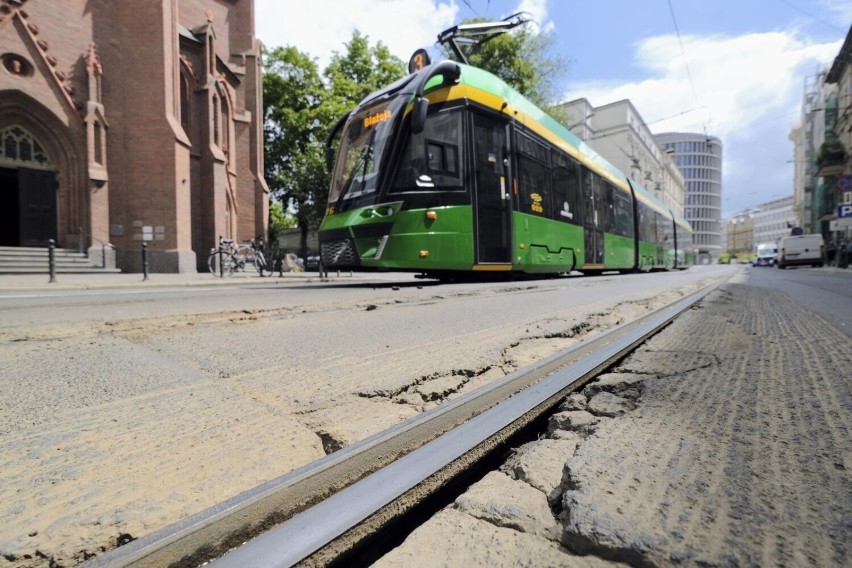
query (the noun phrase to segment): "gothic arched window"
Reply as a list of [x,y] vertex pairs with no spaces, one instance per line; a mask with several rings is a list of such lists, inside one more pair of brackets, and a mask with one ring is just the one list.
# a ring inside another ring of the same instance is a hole
[[11,125],[0,131],[0,164],[33,167],[44,169],[52,168],[53,164],[41,145],[35,137],[19,125]]

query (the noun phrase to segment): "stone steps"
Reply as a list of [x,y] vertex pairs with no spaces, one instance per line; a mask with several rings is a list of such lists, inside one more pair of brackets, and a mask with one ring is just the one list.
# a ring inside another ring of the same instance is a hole
[[[49,250],[45,247],[5,247],[0,247],[0,274],[49,274]],[[95,263],[85,254],[69,249],[56,248],[54,252],[54,264],[56,273],[73,274],[100,273],[120,273],[120,269],[105,269],[100,266],[100,262]]]

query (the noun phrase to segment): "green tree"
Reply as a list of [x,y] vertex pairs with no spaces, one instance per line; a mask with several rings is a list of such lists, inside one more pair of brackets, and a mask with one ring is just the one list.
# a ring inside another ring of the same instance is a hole
[[272,200],[281,203],[282,211],[292,211],[302,234],[300,255],[304,258],[307,254],[307,237],[309,230],[319,226],[325,211],[330,179],[326,168],[325,141],[330,130],[341,116],[350,110],[366,96],[403,76],[405,72],[405,65],[380,43],[371,47],[367,38],[355,31],[343,54],[336,52],[321,76],[315,60],[291,46],[264,51],[264,74],[263,78],[265,173]]
[[[514,30],[495,37],[479,45],[462,46],[462,50],[471,65],[484,69],[498,76],[538,106],[546,111],[559,121],[566,123],[568,119],[567,113],[559,106],[561,94],[561,82],[568,70],[569,62],[564,57],[551,53],[555,41],[552,34],[535,30],[531,24],[527,23]],[[489,21],[482,19],[468,19],[461,24],[479,23]]]
[[308,230],[317,226],[322,217],[329,179],[322,159],[324,138],[328,127],[324,112],[327,90],[314,60],[294,47],[284,47],[264,52],[264,73],[263,77],[265,176],[270,189],[271,199],[280,203],[283,210],[293,210],[298,225],[302,230],[302,256],[306,254]]
[[324,72],[333,102],[338,105],[341,115],[356,105],[368,95],[394,82],[406,74],[406,68],[403,61],[390,53],[387,47],[380,42],[371,47],[368,38],[356,30],[351,40],[345,44],[345,53],[334,52],[330,62]]
[[277,236],[282,231],[295,228],[297,224],[295,217],[283,208],[281,201],[271,201],[269,211],[269,235],[270,241],[274,241]]

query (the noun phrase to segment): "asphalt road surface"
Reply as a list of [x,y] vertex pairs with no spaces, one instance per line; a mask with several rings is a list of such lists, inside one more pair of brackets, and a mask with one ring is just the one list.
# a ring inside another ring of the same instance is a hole
[[[822,317],[832,323],[847,336],[852,337],[852,284],[852,270],[832,269],[790,268],[782,270],[768,267],[750,267],[748,271],[747,285],[761,287],[768,287],[783,291],[804,308]],[[783,305],[777,308],[783,310]]]

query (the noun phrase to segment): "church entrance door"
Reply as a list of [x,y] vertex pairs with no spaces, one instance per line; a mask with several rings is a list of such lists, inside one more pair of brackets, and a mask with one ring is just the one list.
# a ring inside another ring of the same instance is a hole
[[58,222],[57,176],[52,162],[40,143],[26,130],[18,125],[11,125],[5,128],[0,127],[0,208],[0,246],[47,246],[50,239],[57,240]]

